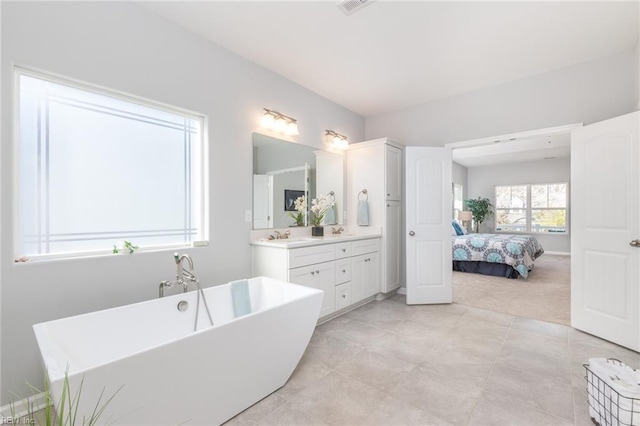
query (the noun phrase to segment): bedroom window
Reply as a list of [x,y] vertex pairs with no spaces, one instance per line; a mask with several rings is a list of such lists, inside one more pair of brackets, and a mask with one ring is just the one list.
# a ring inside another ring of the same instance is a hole
[[110,253],[114,246],[121,248],[125,239],[143,249],[187,246],[196,241],[206,239],[204,224],[205,217],[203,116],[148,101],[34,72],[16,68],[16,81],[18,85],[18,216],[17,255],[31,257],[68,257],[86,254]]
[[564,234],[568,232],[567,218],[568,196],[568,183],[535,184],[500,186],[496,186],[495,190],[496,210],[495,231],[500,232],[522,232]]

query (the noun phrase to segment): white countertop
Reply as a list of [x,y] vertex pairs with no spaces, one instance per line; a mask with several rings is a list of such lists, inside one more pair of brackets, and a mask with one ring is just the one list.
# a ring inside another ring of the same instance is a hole
[[249,244],[260,246],[274,247],[287,249],[292,248],[304,247],[325,244],[337,243],[342,242],[375,238],[380,238],[381,234],[354,235],[343,234],[338,235],[326,235],[322,237],[298,237],[283,239],[272,239],[274,240],[264,239],[252,241]]

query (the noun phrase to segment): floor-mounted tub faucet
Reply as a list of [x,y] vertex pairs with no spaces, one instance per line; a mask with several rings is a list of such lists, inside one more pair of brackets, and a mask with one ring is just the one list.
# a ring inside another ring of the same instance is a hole
[[[188,283],[197,283],[197,279],[191,271],[193,270],[193,261],[191,257],[187,254],[178,255],[176,251],[174,254],[174,259],[176,263],[177,268],[176,277],[177,284],[182,284],[184,293],[188,292]],[[190,270],[185,269],[183,263],[186,258]]]
[[[161,299],[164,295],[164,287],[170,288],[176,285],[181,285],[185,294],[188,290],[188,285],[191,283],[198,285],[198,280],[192,272],[193,268],[193,259],[187,254],[180,255],[176,252],[173,253],[174,259],[176,266],[176,279],[173,281],[161,281],[159,287],[159,296]],[[188,271],[184,266],[184,261],[186,258],[188,265]]]
[[[176,281],[161,281],[159,287],[159,296],[161,299],[164,295],[164,287],[172,287],[175,285],[182,285],[184,294],[188,291],[188,286],[191,282],[195,284],[197,292],[196,310],[195,312],[194,331],[197,331],[197,327],[198,323],[200,302],[202,300],[211,326],[214,325],[210,311],[207,304],[206,298],[199,281],[191,271],[193,270],[193,259],[187,254],[180,255],[176,252],[173,253],[174,259],[176,266]],[[183,262],[186,258],[188,265],[188,270],[184,268]]]

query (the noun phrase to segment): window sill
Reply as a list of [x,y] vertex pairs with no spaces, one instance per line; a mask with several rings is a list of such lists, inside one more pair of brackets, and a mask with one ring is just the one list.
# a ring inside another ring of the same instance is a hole
[[569,236],[570,234],[568,231],[563,233],[557,232],[543,232],[523,231],[519,231],[499,230],[495,230],[493,231],[497,234],[511,234],[520,235],[518,234],[526,235],[530,235],[537,236],[541,235],[564,236]]
[[14,259],[14,265],[36,264],[60,261],[74,261],[82,259],[91,259],[113,257],[122,257],[124,258],[139,255],[145,255],[150,253],[167,252],[171,252],[184,249],[195,249],[209,246],[209,241],[199,241],[196,243],[181,245],[160,246],[140,248],[133,253],[115,253],[111,250],[105,250],[76,253],[67,253],[39,255],[25,256],[26,261],[20,261],[18,256]]

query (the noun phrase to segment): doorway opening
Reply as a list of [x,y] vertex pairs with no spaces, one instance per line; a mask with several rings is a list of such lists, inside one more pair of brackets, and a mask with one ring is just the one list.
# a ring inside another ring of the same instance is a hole
[[[480,223],[479,234],[534,236],[545,252],[533,261],[534,266],[525,278],[514,279],[477,273],[452,271],[453,302],[498,312],[562,324],[570,326],[571,299],[570,187],[571,130],[582,124],[564,126],[537,130],[448,144],[452,149],[454,191],[462,192],[462,199],[488,198],[492,204],[494,214]],[[558,188],[565,193],[565,205],[556,197],[547,205],[543,199]],[[457,219],[460,207],[459,199],[452,209],[452,218]]]

